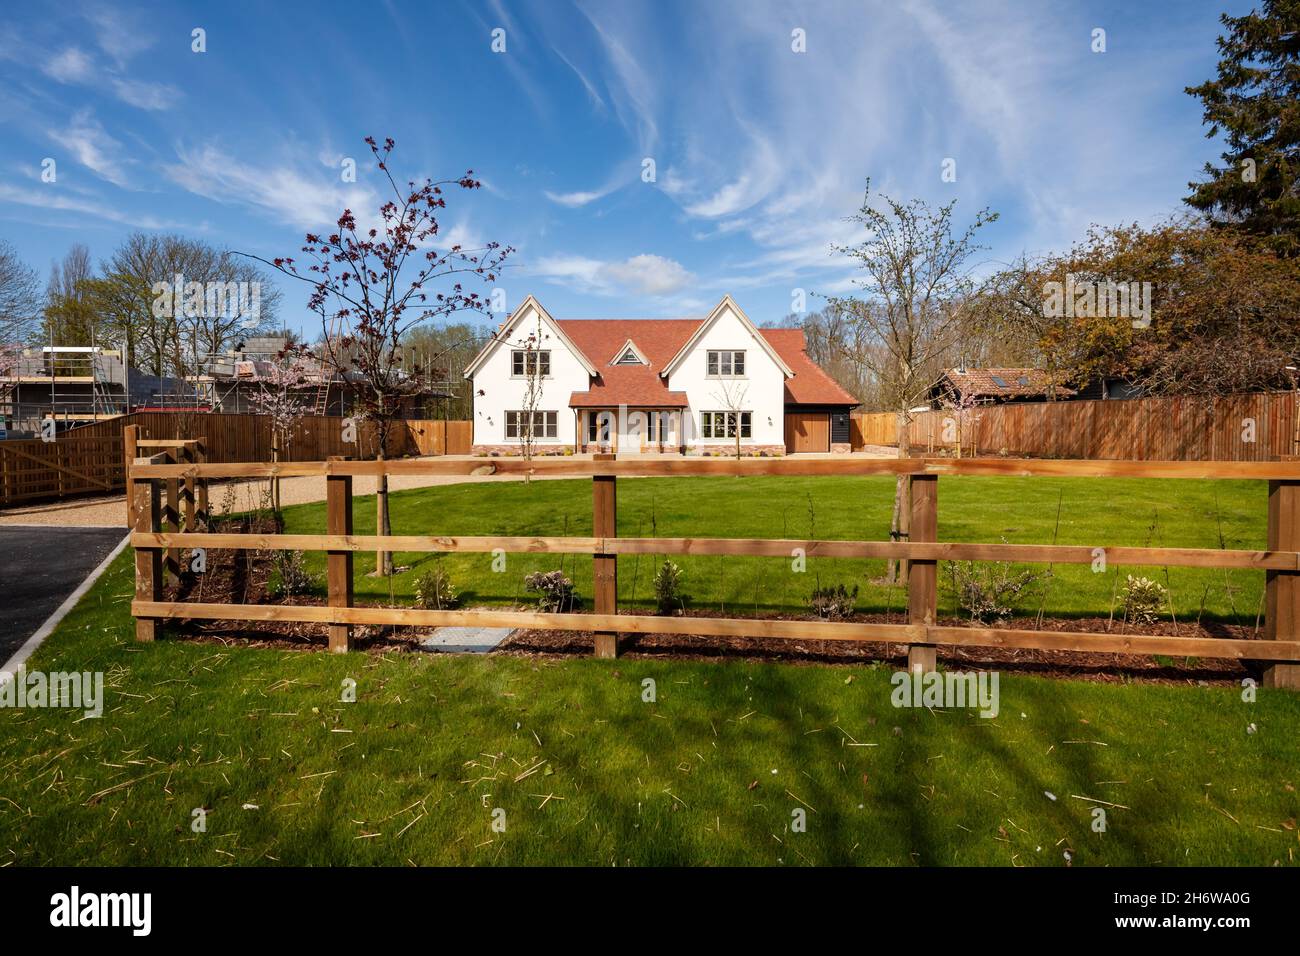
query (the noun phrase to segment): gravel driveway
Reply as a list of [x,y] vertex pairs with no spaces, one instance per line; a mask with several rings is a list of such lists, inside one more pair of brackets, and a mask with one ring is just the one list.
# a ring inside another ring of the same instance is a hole
[[[32,505],[0,511],[0,526],[13,525],[78,526],[83,527],[126,526],[125,495],[118,494],[66,501]],[[211,485],[209,492],[209,506],[215,512],[224,505],[232,488],[234,496],[229,511],[249,510],[259,506],[268,484],[262,480]],[[326,479],[323,475],[281,479],[281,501],[284,506],[326,500]],[[521,479],[514,476],[390,476],[389,491],[470,482],[516,481]],[[378,479],[357,476],[354,480],[354,495],[374,494]]]
[[[71,527],[126,527],[125,496],[119,494],[37,504],[0,510],[0,527],[8,525],[37,525]],[[226,501],[227,488],[233,488],[235,496],[229,511],[249,510],[258,507],[267,486],[265,480],[212,484],[209,493],[209,504],[215,513]],[[521,477],[513,475],[471,476],[465,475],[419,476],[390,476],[389,491],[472,482],[521,481]],[[325,501],[327,479],[323,475],[281,479],[281,499],[283,505]],[[372,495],[376,489],[377,479],[358,477],[354,480],[354,495]],[[871,446],[854,456],[877,458],[895,457],[895,449]],[[538,476],[533,480],[562,480],[565,476]],[[800,456],[810,458],[841,457],[821,453]]]

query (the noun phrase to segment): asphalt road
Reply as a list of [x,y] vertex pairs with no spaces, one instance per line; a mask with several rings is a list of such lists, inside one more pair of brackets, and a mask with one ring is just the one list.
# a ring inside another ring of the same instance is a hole
[[113,528],[0,526],[0,666],[27,640],[94,568],[98,566],[125,534],[125,529]]

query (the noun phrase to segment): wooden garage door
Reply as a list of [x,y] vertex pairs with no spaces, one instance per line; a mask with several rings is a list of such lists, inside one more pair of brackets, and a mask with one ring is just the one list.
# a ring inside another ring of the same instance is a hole
[[828,452],[830,448],[830,427],[828,412],[787,412],[785,416],[785,440],[787,452]]

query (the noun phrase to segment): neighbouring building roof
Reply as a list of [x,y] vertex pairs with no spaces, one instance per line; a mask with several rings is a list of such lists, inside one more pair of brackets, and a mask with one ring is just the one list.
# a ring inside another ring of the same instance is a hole
[[[1050,376],[1045,371],[1031,368],[955,368],[945,370],[934,388],[941,389],[946,385],[962,395],[977,398],[1024,398],[1046,396],[1052,391]],[[1057,384],[1054,390],[1057,397],[1067,397],[1075,395],[1075,390]]]

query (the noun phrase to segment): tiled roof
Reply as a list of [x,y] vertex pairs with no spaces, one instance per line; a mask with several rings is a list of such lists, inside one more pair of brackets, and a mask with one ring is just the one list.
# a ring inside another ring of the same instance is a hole
[[[589,390],[572,393],[570,407],[611,407],[621,405],[648,407],[685,407],[688,403],[685,393],[670,391],[659,373],[681,348],[703,320],[698,319],[612,319],[560,320],[556,323],[598,370],[600,377]],[[629,339],[651,364],[647,365],[614,365]]]
[[[648,407],[684,407],[688,405],[686,393],[670,391],[660,374],[665,365],[679,352],[702,322],[702,318],[685,319],[605,319],[557,320],[561,329],[597,369],[600,376],[589,390],[572,393],[570,407],[611,407],[621,405]],[[785,382],[785,402],[791,404],[855,405],[859,401],[838,385],[807,356],[803,331],[799,329],[761,329],[760,333],[796,375]],[[629,339],[647,360],[649,365],[615,365]]]
[[[940,383],[947,379],[961,394],[977,397],[1029,397],[1049,394],[1051,378],[1045,371],[1031,368],[975,368],[957,369],[946,369]],[[1075,390],[1057,384],[1055,391],[1058,396],[1070,396],[1076,394]]]
[[762,334],[796,375],[785,381],[785,404],[857,405],[860,401],[839,385],[807,355],[803,329],[759,329]]

